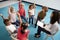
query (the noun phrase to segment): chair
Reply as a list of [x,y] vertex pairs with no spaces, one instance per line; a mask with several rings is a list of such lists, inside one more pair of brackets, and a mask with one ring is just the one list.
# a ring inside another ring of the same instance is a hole
[[[54,40],[53,36],[58,32],[59,29],[58,28],[57,26],[54,26],[52,29],[50,29],[51,30],[51,35],[47,34],[47,36],[46,37],[45,40],[47,40],[48,37],[51,37],[52,38],[52,40]],[[54,29],[52,30],[52,29]],[[53,31],[54,30],[54,31]],[[53,32],[53,33],[52,33]]]
[[12,32],[6,28],[6,29],[10,35],[10,36],[12,39],[13,40],[18,40],[16,36],[17,36],[17,33],[13,33],[12,35]]

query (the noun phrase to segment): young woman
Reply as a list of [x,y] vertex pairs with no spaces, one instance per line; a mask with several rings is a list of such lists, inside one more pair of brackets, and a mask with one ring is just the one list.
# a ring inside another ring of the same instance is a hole
[[[37,20],[35,26],[36,29],[37,23],[37,21],[40,21],[44,22],[44,18],[46,15],[47,10],[48,12],[48,8],[44,6],[42,7],[42,11],[38,13],[38,15]],[[35,33],[35,37],[40,37],[41,30],[43,30],[39,25],[38,28],[36,35]]]
[[[13,7],[9,7],[8,14],[9,14],[9,18],[12,24],[16,24],[14,25],[19,26],[20,22],[18,21],[21,20],[20,15],[18,12],[15,12]],[[17,17],[18,15],[18,20],[16,19]]]
[[29,4],[29,11],[28,9],[29,19],[29,25],[32,18],[32,23],[33,25],[33,21],[35,13],[35,4],[31,4],[30,6]]
[[28,38],[29,30],[27,30],[28,24],[29,23],[22,23],[20,28],[18,29],[17,38],[20,40],[28,40]]
[[46,30],[43,28],[39,27],[40,31],[39,30],[38,34],[35,34],[35,37],[41,37],[39,36],[42,30],[44,32],[51,35],[54,34],[55,29],[56,30],[58,30],[59,24],[58,25],[59,21],[59,12],[57,11],[53,11],[51,15],[51,19],[50,17],[51,21],[50,19],[50,25],[49,23],[50,29],[49,27],[50,31]]

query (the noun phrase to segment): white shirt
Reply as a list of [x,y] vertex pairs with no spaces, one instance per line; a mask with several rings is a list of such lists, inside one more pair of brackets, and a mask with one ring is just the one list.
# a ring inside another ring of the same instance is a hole
[[16,22],[16,16],[17,16],[15,12],[13,13],[9,13],[10,17],[10,21],[13,23],[14,22]]
[[29,8],[28,12],[32,13],[30,14],[33,15],[34,15],[35,9],[30,10]]
[[13,33],[16,29],[15,26],[11,24],[12,25],[6,26],[7,29]]
[[58,28],[59,31],[59,25],[56,21],[53,25],[51,24],[50,24],[47,26],[51,33],[51,34],[55,34]]

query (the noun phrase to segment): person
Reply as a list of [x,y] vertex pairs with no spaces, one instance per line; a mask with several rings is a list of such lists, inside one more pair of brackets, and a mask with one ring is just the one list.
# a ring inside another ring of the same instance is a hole
[[39,21],[43,20],[46,15],[47,10],[48,12],[48,7],[43,6],[42,9],[43,10],[39,12],[37,18],[35,25],[35,29],[37,25],[37,23],[38,19]]
[[[59,12],[55,10],[54,10],[51,15],[50,20],[51,18],[50,22],[51,23],[47,25],[51,27],[49,27],[50,31],[49,31],[43,28],[39,28],[41,29],[40,34],[41,32],[42,31],[48,34],[51,35],[56,34],[54,33],[58,30],[59,26]],[[39,37],[39,35],[36,35],[36,37]],[[42,30],[42,29],[43,29],[44,30]]]
[[12,33],[10,34],[14,34],[17,33],[17,29],[16,29],[15,25],[11,24],[10,20],[7,18],[5,19],[1,13],[0,15],[3,19],[4,25],[5,23],[6,29],[7,29]]
[[29,16],[29,23],[30,25],[30,21],[32,18],[32,23],[33,25],[33,21],[35,13],[35,4],[32,4],[30,5],[29,6],[28,12]]
[[28,23],[22,23],[20,28],[18,29],[17,38],[17,39],[22,40],[28,40],[28,38],[29,30],[27,29],[28,25]]
[[24,19],[24,21],[28,23],[27,19],[25,17],[26,15],[24,7],[24,4],[19,2],[19,11],[18,11],[22,19]]
[[51,32],[50,30],[51,34],[55,34],[54,33],[55,30],[59,30],[60,29],[59,26],[59,12],[56,10],[54,10],[51,15],[50,20],[51,18],[49,26],[50,24],[51,28],[50,26]]
[[[48,12],[48,7],[43,6],[42,9],[42,11],[38,13],[37,20],[35,24],[35,29],[37,25],[37,21],[40,21],[44,23],[44,18],[46,15],[47,10]],[[35,34],[36,35],[34,36],[39,38],[40,36],[41,30],[45,30],[44,31],[46,30],[42,29],[39,25],[37,31],[37,33]],[[47,31],[46,32],[50,34],[51,33]],[[45,26],[45,25],[44,24],[44,26]]]
[[[21,25],[20,24],[19,20],[21,20],[20,15],[17,11],[16,13],[14,9],[11,5],[11,7],[9,7],[8,11],[10,22],[11,20],[11,23],[17,26]],[[18,19],[15,18],[18,16]]]

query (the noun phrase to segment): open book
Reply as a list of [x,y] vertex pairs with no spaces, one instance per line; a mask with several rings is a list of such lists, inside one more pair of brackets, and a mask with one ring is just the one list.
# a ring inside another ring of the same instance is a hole
[[43,27],[44,23],[40,21],[38,21],[37,24],[39,26],[43,28],[45,27]]
[[47,24],[44,28],[44,25],[43,27],[44,23],[40,21],[38,21],[37,24],[39,26],[42,28],[43,28],[46,30],[50,31],[49,26]]

